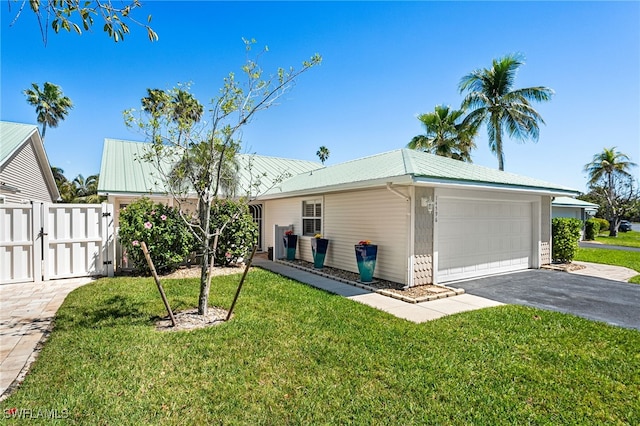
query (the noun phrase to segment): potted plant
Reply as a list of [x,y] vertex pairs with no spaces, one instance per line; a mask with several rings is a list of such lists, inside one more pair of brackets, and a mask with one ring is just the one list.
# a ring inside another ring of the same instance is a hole
[[286,230],[284,237],[284,243],[286,250],[287,255],[287,260],[295,260],[295,256],[297,243],[297,235],[293,234],[293,230]]
[[329,241],[328,239],[323,238],[321,234],[315,234],[314,238],[311,239],[311,247],[313,255],[314,261],[314,268],[321,269],[323,268]]
[[373,279],[377,256],[377,245],[371,244],[371,240],[363,240],[356,244],[355,247],[356,258],[361,282],[371,282]]

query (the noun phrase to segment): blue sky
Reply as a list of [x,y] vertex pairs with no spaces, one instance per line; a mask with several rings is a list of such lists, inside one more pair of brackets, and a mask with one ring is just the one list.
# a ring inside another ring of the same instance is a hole
[[[545,85],[557,92],[551,102],[536,105],[547,124],[541,127],[539,143],[505,142],[505,170],[557,183],[585,191],[586,177],[581,168],[605,147],[615,146],[640,164],[640,2],[189,2],[143,1],[143,7],[135,16],[144,22],[147,14],[153,15],[152,25],[159,35],[159,42],[150,43],[143,28],[134,27],[124,42],[114,43],[97,27],[91,34],[50,33],[47,47],[43,45],[35,18],[27,11],[10,27],[20,3],[1,3],[1,89],[0,116],[2,120],[36,124],[35,109],[28,105],[22,92],[34,82],[42,85],[46,80],[58,84],[76,105],[60,127],[47,130],[45,147],[52,165],[63,168],[68,178],[99,173],[104,137],[143,141],[143,136],[125,128],[121,111],[138,107],[148,88],[168,89],[179,83],[191,82],[194,95],[205,105],[218,91],[226,74],[239,71],[244,59],[243,38],[253,38],[270,49],[261,62],[267,72],[275,72],[278,67],[298,66],[316,52],[323,56],[323,64],[303,75],[279,106],[258,116],[243,131],[244,150],[264,155],[313,160],[319,145],[330,149],[328,165],[403,147],[423,129],[416,117],[442,103],[458,108],[462,99],[457,88],[460,78],[475,69],[489,67],[492,59],[518,51],[527,58],[516,79],[516,87]],[[497,169],[497,159],[490,153],[484,127],[472,156],[474,163]]]

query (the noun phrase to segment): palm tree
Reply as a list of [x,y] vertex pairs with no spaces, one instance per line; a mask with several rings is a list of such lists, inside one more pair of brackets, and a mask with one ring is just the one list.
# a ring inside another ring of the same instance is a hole
[[80,174],[72,181],[76,188],[76,192],[78,197],[85,197],[97,193],[98,181],[98,175],[91,175],[85,179],[83,175]]
[[66,180],[61,183],[58,187],[62,203],[71,203],[75,202],[77,193],[76,194],[77,189],[73,182]]
[[32,89],[25,89],[23,93],[27,96],[27,102],[31,105],[36,107],[37,118],[37,122],[42,124],[42,138],[44,142],[47,126],[55,128],[59,125],[59,122],[65,118],[73,107],[72,101],[68,97],[64,96],[60,87],[50,82],[45,82],[42,91],[36,83],[32,83]]
[[319,158],[322,164],[324,165],[324,163],[329,157],[330,153],[329,149],[325,146],[321,146],[316,153],[316,154]]
[[542,117],[531,105],[530,101],[549,101],[554,93],[552,89],[542,86],[514,89],[515,78],[519,67],[524,64],[522,55],[511,54],[502,58],[493,60],[491,69],[478,69],[463,77],[459,84],[459,92],[469,92],[463,101],[462,108],[471,110],[466,120],[476,127],[485,122],[487,126],[490,149],[498,158],[499,170],[504,170],[503,131],[510,136],[520,140],[532,139],[537,142],[539,135],[539,123],[544,123]]
[[160,119],[171,101],[169,96],[163,89],[151,89],[147,88],[147,92],[148,96],[141,99],[142,110],[151,116],[152,140],[154,143],[161,142],[155,138],[159,138],[158,131],[160,124]]
[[416,136],[410,141],[407,147],[416,150],[420,150],[434,154],[459,160],[468,162],[472,162],[471,157],[471,150],[476,148],[473,140],[477,132],[477,128],[470,123],[463,121],[464,110],[452,110],[449,106],[441,105],[436,105],[433,112],[419,115],[418,118],[422,123],[425,129],[425,134]]
[[186,91],[178,89],[173,95],[171,102],[171,118],[178,126],[178,139],[177,144],[181,143],[181,138],[184,132],[189,130],[195,123],[199,122],[202,117],[204,108],[202,104],[190,93]]
[[600,189],[606,204],[605,208],[607,219],[610,223],[610,236],[617,236],[618,228],[624,208],[627,200],[621,200],[620,193],[620,189],[625,187],[624,182],[633,182],[633,176],[629,170],[637,165],[631,161],[629,156],[616,150],[616,146],[610,148],[604,148],[602,152],[594,155],[592,161],[584,166],[584,170],[588,175],[588,184],[590,188],[597,191]]
[[56,184],[59,188],[62,183],[67,181],[66,177],[64,175],[64,170],[60,168],[51,166],[51,170]]

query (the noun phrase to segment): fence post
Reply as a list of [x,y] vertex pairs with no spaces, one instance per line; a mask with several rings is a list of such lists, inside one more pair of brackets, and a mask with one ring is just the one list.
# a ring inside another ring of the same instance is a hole
[[104,269],[108,277],[114,277],[115,259],[115,234],[114,236],[115,229],[114,225],[113,204],[103,203],[101,205],[102,218],[103,217],[101,233],[102,241],[102,256],[105,267]]

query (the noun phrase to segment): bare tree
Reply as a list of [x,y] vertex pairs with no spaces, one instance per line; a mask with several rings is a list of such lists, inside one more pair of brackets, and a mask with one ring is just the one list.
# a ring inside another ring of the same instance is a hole
[[[233,162],[241,147],[241,129],[250,122],[254,115],[275,105],[277,100],[290,91],[301,74],[321,63],[321,55],[315,54],[297,70],[280,68],[275,75],[265,76],[258,62],[259,57],[269,50],[265,47],[255,58],[251,56],[255,40],[243,40],[247,55],[242,71],[245,80],[244,85],[240,83],[233,72],[227,76],[218,96],[211,101],[208,117],[200,119],[176,119],[176,103],[166,102],[153,115],[143,109],[138,115],[135,110],[125,111],[125,123],[130,127],[142,130],[151,143],[143,159],[153,164],[166,189],[178,203],[192,195],[198,200],[197,221],[189,223],[202,252],[198,313],[206,316],[211,282],[212,257],[215,253],[218,237],[225,226],[211,231],[211,207],[217,198],[225,196],[223,186],[228,184],[234,169]],[[190,101],[182,104],[181,116],[198,118],[194,110],[198,108],[198,103]],[[169,91],[169,98],[176,99],[180,89],[176,88]]]

